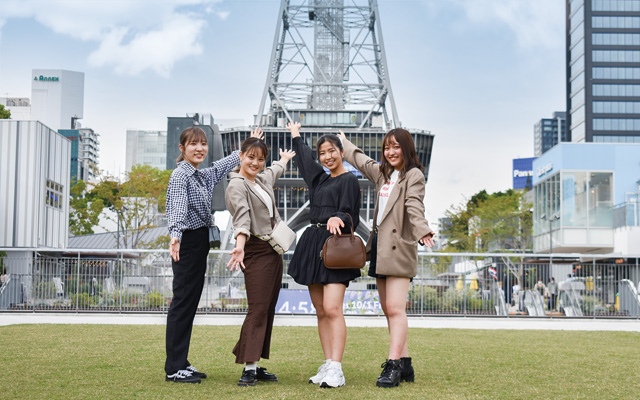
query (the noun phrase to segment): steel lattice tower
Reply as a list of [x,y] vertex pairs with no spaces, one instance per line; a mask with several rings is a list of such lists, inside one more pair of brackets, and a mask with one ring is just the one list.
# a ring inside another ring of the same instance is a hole
[[[400,126],[390,84],[377,4],[375,0],[336,0],[304,0],[300,1],[282,0],[266,84],[255,120],[255,125],[269,125],[264,119],[265,106],[268,98],[270,102],[267,117],[282,110],[287,119],[291,119],[288,109],[299,109],[333,111],[344,110],[367,110],[368,114],[359,123],[360,128],[365,127],[374,113],[382,113],[386,129]],[[387,106],[390,110],[392,118],[388,117]],[[307,43],[314,43],[312,48]]]
[[[283,0],[281,3],[266,82],[254,124],[263,128],[270,153],[267,165],[279,158],[278,148],[292,148],[291,135],[286,129],[287,121],[302,122],[301,136],[314,150],[318,137],[341,130],[370,157],[380,161],[382,140],[388,130],[400,126],[391,88],[381,31],[380,18],[376,0]],[[276,184],[274,191],[280,214],[292,229],[299,230],[309,225],[308,189],[298,171],[295,161]],[[375,187],[352,167],[347,166],[360,180],[362,203],[358,233],[366,238],[370,231],[376,197]],[[427,179],[434,135],[425,130],[410,130],[414,139],[418,156],[426,169],[424,173]],[[220,132],[226,155],[239,148],[242,141],[249,136],[250,126]]]

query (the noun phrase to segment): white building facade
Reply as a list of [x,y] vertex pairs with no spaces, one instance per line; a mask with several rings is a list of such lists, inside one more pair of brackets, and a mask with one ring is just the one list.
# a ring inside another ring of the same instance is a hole
[[66,247],[68,242],[69,188],[70,182],[71,143],[66,138],[39,122],[33,121],[0,120],[0,222],[0,247],[14,248],[15,250],[41,248],[61,249]]
[[31,115],[30,119],[39,121],[54,130],[76,128],[72,124],[72,118],[83,119],[84,95],[84,73],[65,70],[41,69],[33,69],[32,74]]

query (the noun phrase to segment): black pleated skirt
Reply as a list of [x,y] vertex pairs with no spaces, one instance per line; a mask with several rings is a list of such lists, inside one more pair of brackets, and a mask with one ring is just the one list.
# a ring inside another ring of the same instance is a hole
[[296,245],[296,249],[288,267],[287,273],[298,283],[304,285],[338,283],[342,283],[348,286],[349,282],[361,276],[361,271],[357,269],[333,270],[325,267],[320,254],[325,241],[332,234],[324,227],[318,227],[312,226],[307,228]]

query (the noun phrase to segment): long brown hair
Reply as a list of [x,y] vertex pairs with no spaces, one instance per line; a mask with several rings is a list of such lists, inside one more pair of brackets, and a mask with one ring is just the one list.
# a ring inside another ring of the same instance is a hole
[[[182,131],[180,137],[180,144],[185,148],[187,144],[193,141],[198,141],[203,143],[203,144],[207,145],[207,138],[205,132],[201,128],[194,126],[187,128]],[[180,156],[176,159],[176,164],[184,160],[184,154],[181,150]]]
[[383,174],[387,182],[390,178],[390,176],[394,169],[392,165],[388,163],[384,155],[384,149],[389,143],[392,137],[400,145],[403,158],[403,166],[400,172],[400,178],[403,178],[410,169],[417,168],[424,172],[424,168],[418,158],[412,136],[407,130],[400,128],[396,128],[389,131],[385,136],[382,143],[380,170]]

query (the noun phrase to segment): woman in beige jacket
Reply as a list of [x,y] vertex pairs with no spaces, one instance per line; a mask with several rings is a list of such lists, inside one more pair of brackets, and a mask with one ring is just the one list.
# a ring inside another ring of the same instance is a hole
[[375,277],[380,298],[381,306],[388,322],[390,337],[389,354],[376,385],[380,387],[397,387],[401,380],[414,381],[414,371],[408,356],[406,303],[411,280],[417,273],[417,242],[433,247],[433,233],[424,215],[425,211],[423,202],[425,190],[424,170],[417,156],[413,139],[408,131],[399,128],[390,130],[385,136],[382,145],[382,159],[380,163],[367,156],[347,139],[343,132],[339,134],[344,146],[344,159],[355,167],[368,179],[376,185],[378,196],[374,212],[373,229],[367,243],[367,251],[370,255],[369,276]]
[[240,337],[233,351],[236,357],[236,363],[246,364],[237,386],[254,386],[260,381],[277,381],[276,375],[269,373],[263,368],[257,368],[257,361],[269,358],[271,336],[276,305],[281,285],[283,270],[282,256],[276,252],[268,241],[276,223],[281,220],[275,203],[273,185],[286,169],[286,164],[296,155],[292,150],[280,151],[280,160],[274,163],[261,174],[268,151],[265,141],[249,137],[241,146],[239,172],[230,174],[230,182],[225,195],[227,207],[231,213],[236,243],[235,247],[230,253],[232,257],[227,266],[232,271],[241,268],[244,274],[247,295],[248,309],[241,331]]

